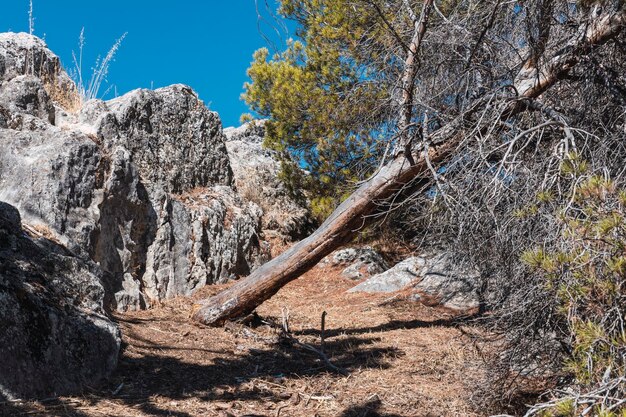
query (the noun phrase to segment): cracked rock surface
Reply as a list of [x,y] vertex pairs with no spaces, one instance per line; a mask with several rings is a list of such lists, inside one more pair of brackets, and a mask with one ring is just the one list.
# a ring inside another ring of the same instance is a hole
[[[219,116],[206,108],[190,87],[175,85],[155,90],[135,90],[109,101],[93,100],[83,103],[76,109],[63,105],[77,100],[59,100],[59,87],[72,82],[59,65],[59,60],[40,39],[26,34],[0,34],[0,141],[3,151],[0,155],[0,199],[17,207],[28,224],[49,229],[51,235],[74,253],[99,265],[105,290],[105,305],[120,310],[145,308],[165,298],[190,294],[201,286],[245,275],[268,259],[269,249],[261,236],[263,212],[256,203],[245,199],[237,192]],[[72,83],[66,92],[77,91]]]
[[226,146],[234,176],[235,183],[238,190],[244,198],[257,204],[263,209],[262,228],[266,234],[277,237],[285,241],[294,241],[304,238],[313,228],[313,224],[306,200],[303,196],[296,198],[291,194],[283,182],[279,180],[280,163],[274,152],[264,148],[262,144],[265,136],[264,120],[249,123],[237,128],[228,128],[223,131],[226,137]]

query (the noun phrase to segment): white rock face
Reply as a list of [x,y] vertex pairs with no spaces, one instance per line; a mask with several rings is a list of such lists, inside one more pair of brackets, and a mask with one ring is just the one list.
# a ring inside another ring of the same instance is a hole
[[421,279],[425,271],[426,262],[424,258],[418,257],[412,257],[401,262],[385,272],[375,275],[347,291],[352,292],[385,293],[389,293],[401,290]]
[[129,151],[133,162],[144,182],[162,185],[170,193],[179,193],[191,190],[196,187],[202,187],[214,185],[232,185],[232,173],[224,141],[221,123],[218,114],[207,109],[190,87],[182,85],[173,85],[152,91],[143,89],[135,90],[103,104],[92,103],[79,117],[85,122],[92,120],[98,135],[102,138],[104,148],[109,150],[121,146]]
[[52,77],[61,73],[60,59],[48,49],[44,41],[34,36],[24,33],[12,33],[0,33],[0,79],[6,81],[21,75],[32,75],[42,79]]
[[26,76],[35,77],[48,86],[48,93],[53,92],[59,99],[64,101],[76,93],[76,88],[72,80],[62,68],[59,58],[51,51],[47,47],[44,41],[34,36],[24,33],[12,33],[0,33],[0,83],[12,80],[17,77]]
[[312,229],[312,223],[306,201],[302,197],[299,201],[291,196],[285,185],[278,178],[280,163],[272,151],[265,149],[262,145],[265,133],[264,120],[249,123],[237,128],[228,128],[223,131],[226,137],[226,145],[237,189],[244,198],[257,204],[264,210],[262,228],[266,234],[276,236],[286,241],[298,240],[306,236]]
[[335,251],[320,262],[321,265],[341,266],[345,268],[342,271],[342,276],[351,279],[358,280],[370,277],[374,275],[380,274],[390,268],[381,255],[369,246],[354,248],[346,248]]
[[[136,90],[110,101],[93,100],[83,104],[78,114],[64,109],[52,99],[58,85],[48,79],[67,81],[68,77],[59,67],[58,58],[37,38],[23,34],[0,34],[0,141],[3,151],[0,155],[0,199],[18,207],[27,223],[44,226],[74,253],[96,262],[102,270],[106,304],[121,310],[145,308],[162,299],[188,294],[205,285],[245,275],[268,259],[269,248],[261,239],[262,210],[254,202],[246,201],[236,191],[219,115],[208,110],[188,86],[176,85],[156,90]],[[32,72],[33,62],[39,70]]]
[[55,111],[41,80],[39,78],[29,75],[24,75],[15,77],[4,83],[0,92],[0,103],[5,103],[7,107],[6,110],[12,114],[27,114],[38,118],[53,124],[55,120]]
[[390,269],[380,274],[374,276],[351,288],[348,292],[389,293],[404,290],[409,290],[411,299],[430,306],[440,306],[456,311],[468,313],[476,312],[480,306],[480,302],[476,286],[477,272],[460,268],[456,265],[452,256],[445,253],[431,255],[412,257],[400,262]]

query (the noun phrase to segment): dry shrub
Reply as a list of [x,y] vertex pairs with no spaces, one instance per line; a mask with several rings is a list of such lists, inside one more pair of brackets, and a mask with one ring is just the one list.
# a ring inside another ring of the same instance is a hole
[[[466,262],[481,271],[482,317],[476,321],[491,337],[487,339],[477,336],[484,348],[489,370],[487,377],[475,384],[480,408],[523,410],[547,390],[569,388],[571,395],[555,390],[547,394],[548,406],[530,408],[527,413],[551,415],[551,408],[564,407],[562,401],[574,401],[573,414],[587,408],[597,415],[614,416],[624,405],[609,409],[626,397],[625,369],[626,341],[623,322],[625,310],[623,256],[626,245],[624,222],[626,143],[624,106],[615,97],[606,81],[594,75],[601,71],[617,71],[624,54],[621,44],[617,43],[591,59],[561,85],[558,92],[546,96],[535,112],[519,117],[490,135],[468,138],[459,150],[458,157],[440,170],[434,186],[410,197],[394,217],[397,229],[415,246],[421,248],[443,248],[456,254],[460,262]],[[594,61],[601,59],[605,62],[600,70]],[[588,392],[595,392],[595,400],[591,401]]]
[[[506,96],[515,97],[515,92],[493,89],[486,100],[492,104],[483,112],[465,123],[462,142],[451,161],[432,170],[430,186],[396,198],[387,217],[391,235],[401,236],[415,250],[444,250],[454,253],[458,262],[480,270],[481,317],[475,323],[484,330],[475,334],[490,370],[481,381],[469,380],[477,394],[479,408],[501,410],[507,407],[517,413],[551,412],[548,406],[528,409],[526,405],[542,399],[554,407],[573,396],[589,402],[588,392],[595,393],[597,401],[584,406],[597,415],[621,412],[620,406],[608,409],[626,398],[623,378],[625,374],[623,316],[626,309],[620,259],[626,247],[622,229],[624,212],[618,191],[626,188],[626,83],[623,75],[623,63],[626,59],[626,38],[623,34],[599,48],[587,51],[578,64],[556,87],[545,92],[539,100],[525,102],[529,111],[503,121],[501,104]],[[560,40],[569,35],[560,27],[553,27],[549,48],[556,52]],[[439,128],[436,120],[424,127],[425,134]],[[474,90],[473,80],[463,79]],[[609,237],[596,234],[603,229]],[[594,253],[588,260],[582,253]],[[581,405],[574,400],[575,410]]]

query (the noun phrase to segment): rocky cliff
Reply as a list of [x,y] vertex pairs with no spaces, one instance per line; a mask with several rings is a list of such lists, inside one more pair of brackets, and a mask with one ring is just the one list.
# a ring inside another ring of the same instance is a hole
[[[0,199],[17,207],[28,224],[46,226],[54,236],[71,250],[96,262],[102,269],[108,304],[120,310],[144,308],[162,299],[180,295],[188,295],[201,286],[245,275],[267,259],[269,250],[261,235],[263,230],[277,230],[288,236],[301,236],[309,223],[307,209],[287,197],[276,176],[278,163],[254,140],[258,134],[245,127],[227,143],[218,115],[208,110],[189,87],[176,85],[156,90],[137,90],[109,101],[92,100],[73,107],[77,100],[67,98],[77,90],[60,67],[58,58],[38,39],[25,34],[1,34],[0,39],[0,139],[4,151],[0,155]],[[259,198],[251,198],[245,179],[254,177],[263,182]],[[241,156],[252,162],[244,167],[240,160]]]

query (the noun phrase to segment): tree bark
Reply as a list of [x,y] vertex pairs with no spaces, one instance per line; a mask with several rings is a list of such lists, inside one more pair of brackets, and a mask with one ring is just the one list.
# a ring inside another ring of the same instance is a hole
[[[429,147],[428,155],[417,155],[415,164],[410,164],[402,154],[398,155],[386,165],[372,178],[363,184],[331,214],[329,218],[310,236],[295,245],[281,255],[262,266],[226,290],[202,302],[194,307],[193,319],[207,325],[220,325],[225,321],[251,312],[285,285],[311,268],[325,256],[354,237],[357,232],[374,220],[381,209],[380,203],[399,192],[409,183],[413,186],[429,184],[427,159],[432,164],[445,162],[454,152],[463,137],[458,128],[465,122],[465,117],[460,117],[430,135],[435,146]],[[514,84],[520,100],[512,100],[504,117],[509,117],[529,108],[521,104],[524,99],[536,98],[553,85],[575,65],[579,62],[581,55],[587,52],[590,48],[601,44],[617,35],[626,23],[626,12],[621,10],[598,18],[593,24],[585,27],[583,34],[539,68],[521,72]],[[479,110],[482,103],[478,102],[469,112],[473,113]]]

